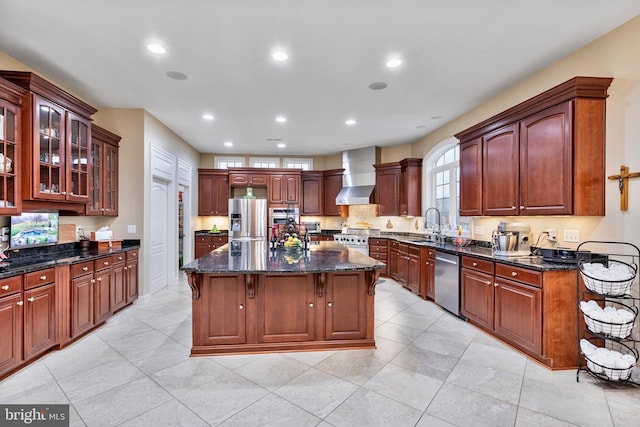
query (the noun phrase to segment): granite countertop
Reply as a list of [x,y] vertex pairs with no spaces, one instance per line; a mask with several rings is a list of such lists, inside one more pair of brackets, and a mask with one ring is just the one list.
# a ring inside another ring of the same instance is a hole
[[338,272],[343,271],[382,269],[386,265],[380,262],[338,243],[330,241],[318,242],[311,242],[309,250],[289,252],[281,248],[274,250],[270,249],[267,241],[233,241],[183,266],[181,270],[188,272],[209,273],[265,273],[269,272],[298,273]]
[[499,262],[510,265],[542,271],[565,270],[576,270],[576,264],[558,263],[548,262],[543,260],[541,256],[520,256],[514,257],[494,256],[491,248],[479,245],[471,245],[464,247],[459,247],[449,242],[441,243],[427,241],[425,236],[408,233],[385,233],[375,237],[391,239],[411,244],[430,247],[440,251],[452,254],[473,256]]
[[228,236],[228,230],[221,230],[217,233],[213,233],[209,230],[198,230],[194,232],[195,237],[196,236]]
[[115,248],[98,250],[97,248],[82,249],[76,248],[61,250],[39,251],[38,255],[13,257],[5,260],[0,261],[0,279],[53,267],[59,265],[67,265],[99,258],[110,255],[138,248],[140,247],[140,243],[123,243],[121,248]]

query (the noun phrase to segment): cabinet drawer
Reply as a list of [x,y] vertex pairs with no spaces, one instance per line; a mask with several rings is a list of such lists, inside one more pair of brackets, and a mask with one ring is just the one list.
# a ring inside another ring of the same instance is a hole
[[385,253],[370,253],[369,256],[370,257],[375,259],[379,261],[386,262],[387,260],[387,254]]
[[71,269],[72,279],[86,274],[93,273],[94,269],[94,261],[87,261],[82,263],[72,264]]
[[382,253],[386,254],[388,250],[387,247],[388,246],[371,246],[370,244],[369,249],[370,254],[373,253]]
[[128,261],[137,260],[138,258],[138,249],[134,249],[136,250],[130,250],[126,252],[126,260]]
[[11,277],[0,280],[0,297],[2,297],[18,292],[22,290],[22,275]]
[[478,258],[463,256],[462,259],[462,266],[468,268],[476,270],[485,272],[489,274],[494,274],[494,261],[484,260]]
[[30,273],[24,274],[25,280],[24,285],[24,289],[30,289],[39,286],[51,283],[55,281],[55,268],[50,268],[48,269],[42,270]]
[[436,255],[436,250],[434,249],[427,248],[427,254],[428,258],[435,259]]
[[214,236],[210,238],[212,243],[213,243],[217,245],[226,244],[228,241],[228,237],[226,236]]
[[399,246],[399,242],[394,240],[393,240],[389,242],[389,247],[395,249],[397,249]]
[[195,239],[195,243],[207,243],[211,242],[212,237],[210,236],[196,236]]
[[113,263],[112,257],[110,256],[108,257],[101,258],[99,259],[94,261],[95,263],[95,270],[97,271],[111,267]]
[[126,259],[126,254],[123,252],[119,252],[121,253],[114,254],[112,257],[112,261],[114,264],[123,263],[124,263]]
[[369,240],[368,241],[370,246],[384,246],[386,249],[388,241],[387,239],[373,238],[369,238]]
[[542,273],[538,271],[530,270],[499,263],[496,263],[496,276],[498,276],[528,284],[537,287],[541,287],[542,283]]
[[420,253],[420,246],[408,245],[408,254],[411,256],[419,257]]

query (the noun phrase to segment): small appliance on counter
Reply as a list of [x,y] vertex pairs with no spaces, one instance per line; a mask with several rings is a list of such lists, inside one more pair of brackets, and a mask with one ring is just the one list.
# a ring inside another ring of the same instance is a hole
[[509,257],[514,256],[527,256],[531,255],[531,243],[530,239],[531,229],[529,225],[522,223],[514,223],[500,222],[497,229],[492,232],[493,255]]
[[603,254],[599,254],[588,251],[578,251],[574,249],[558,247],[559,248],[536,248],[542,257],[543,260],[548,262],[568,264],[577,264],[579,260],[583,260],[586,262],[594,262],[606,264],[608,260],[608,256]]
[[319,234],[321,233],[321,229],[320,222],[318,221],[310,221],[312,222],[305,221],[303,224],[305,227],[307,233],[315,234]]

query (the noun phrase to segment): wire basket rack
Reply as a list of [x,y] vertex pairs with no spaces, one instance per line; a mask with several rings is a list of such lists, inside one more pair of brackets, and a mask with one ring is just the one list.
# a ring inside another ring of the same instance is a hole
[[[611,342],[609,346],[611,350],[616,351],[624,355],[628,354],[634,356],[635,362],[630,367],[624,368],[619,368],[608,366],[602,363],[593,360],[593,355],[590,357],[584,354],[581,348],[581,352],[586,362],[587,371],[591,374],[599,378],[609,381],[626,381],[630,379],[632,375],[632,372],[637,363],[639,354],[637,350],[619,342]],[[596,345],[599,339],[591,338],[586,341],[595,341]]]
[[605,305],[611,306],[619,310],[622,309],[627,311],[633,314],[633,318],[629,321],[621,323],[609,322],[597,319],[584,312],[579,304],[586,326],[591,333],[603,336],[604,338],[621,339],[627,338],[631,335],[638,313],[638,307],[632,307],[616,301],[607,301]]
[[609,267],[616,265],[621,265],[626,267],[631,274],[630,278],[622,280],[603,280],[605,279],[595,277],[584,269],[585,260],[580,260],[578,266],[586,288],[593,293],[610,297],[621,297],[629,294],[632,285],[635,280],[637,272],[637,265],[615,260],[609,260],[608,263]]

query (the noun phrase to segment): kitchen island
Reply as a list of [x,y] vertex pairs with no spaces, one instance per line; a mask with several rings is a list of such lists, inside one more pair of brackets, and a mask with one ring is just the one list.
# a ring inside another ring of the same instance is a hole
[[186,273],[192,292],[192,312],[193,340],[191,355],[207,355],[359,348],[375,348],[374,331],[374,299],[376,283],[384,264],[335,242],[312,242],[309,250],[291,251],[270,248],[267,241],[232,241],[226,245],[199,258],[181,268]]

